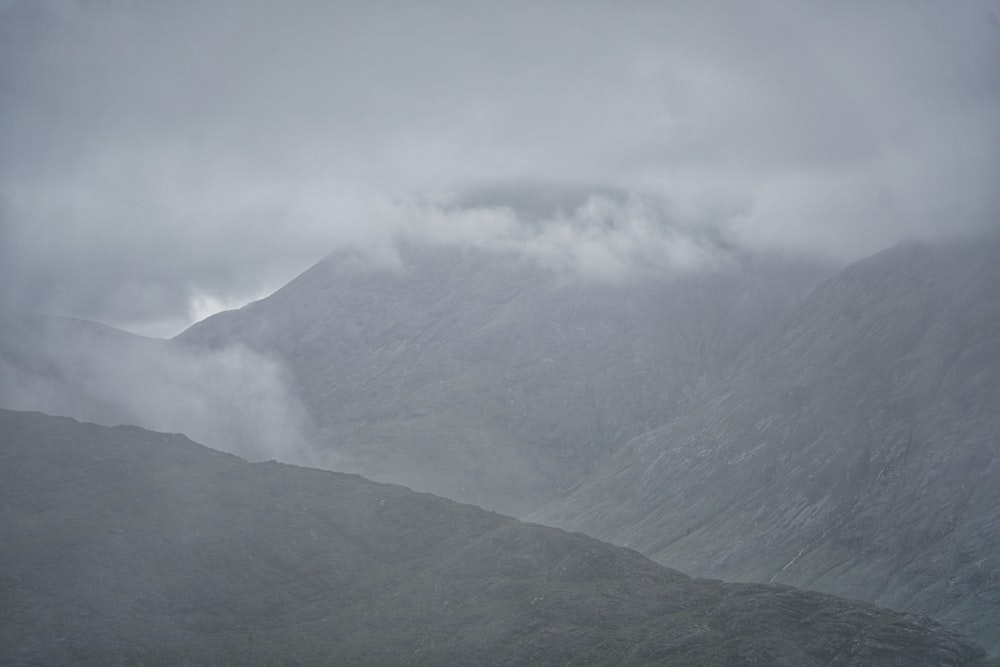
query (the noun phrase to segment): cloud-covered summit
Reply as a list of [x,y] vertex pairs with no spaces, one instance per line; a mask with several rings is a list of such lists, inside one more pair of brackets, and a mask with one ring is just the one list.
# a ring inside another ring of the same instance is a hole
[[[656,249],[645,237],[652,208],[674,229],[718,229],[733,243],[855,259],[904,237],[970,232],[997,224],[1000,153],[1000,8],[994,0],[944,4],[930,1],[806,5],[761,1],[710,3],[455,3],[189,2],[9,0],[0,4],[0,243],[4,301],[9,305],[90,317],[150,332],[174,331],[205,311],[259,297],[337,247],[376,248],[422,232],[479,243],[522,238],[529,253],[542,241],[550,255],[574,257],[581,247],[614,259],[643,257],[614,244]],[[550,184],[557,200],[573,189],[583,193],[574,204],[541,217],[551,228],[536,234],[539,219],[513,198],[521,184]],[[593,226],[566,223],[567,216],[593,214],[586,201],[613,206],[636,236],[592,239]]]

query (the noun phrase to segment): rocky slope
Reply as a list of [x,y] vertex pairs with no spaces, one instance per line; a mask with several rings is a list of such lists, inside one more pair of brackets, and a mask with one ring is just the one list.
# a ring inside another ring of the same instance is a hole
[[200,446],[185,438],[128,427],[107,428],[39,414],[0,411],[0,662],[7,665],[68,664],[545,665],[980,665],[993,664],[974,643],[924,617],[899,614],[865,604],[779,586],[739,585],[690,578],[652,563],[634,552],[398,487],[373,483],[359,477],[271,463],[253,464]]
[[938,246],[902,245],[853,265],[819,287],[783,320],[777,331],[751,348],[737,373],[696,408],[622,448],[586,482],[533,518],[631,546],[661,562],[693,573],[739,580],[783,582],[928,614],[964,629],[994,650],[1000,647],[1000,352],[1000,236]]
[[516,514],[534,508],[577,482],[607,455],[633,437],[659,425],[699,399],[761,329],[820,277],[818,268],[730,253],[717,267],[680,274],[627,277],[612,282],[555,274],[526,257],[484,249],[413,244],[401,246],[401,267],[376,267],[346,255],[332,255],[271,296],[237,311],[219,314],[193,326],[175,340],[199,348],[239,343],[285,362],[316,428],[315,440],[333,457],[328,465]]

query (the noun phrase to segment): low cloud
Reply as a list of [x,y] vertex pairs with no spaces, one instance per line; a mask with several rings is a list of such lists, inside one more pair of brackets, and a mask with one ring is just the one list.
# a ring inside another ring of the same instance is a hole
[[615,281],[716,267],[727,262],[730,248],[726,240],[726,230],[713,215],[712,224],[690,222],[694,216],[677,214],[662,200],[609,190],[595,192],[574,188],[563,191],[554,187],[521,186],[502,187],[500,200],[480,193],[428,203],[419,203],[399,208],[393,238],[404,241],[467,245],[526,257],[565,278],[604,281]]
[[553,265],[611,278],[629,267],[699,264],[721,234],[726,243],[852,260],[905,238],[970,233],[998,225],[1000,165],[1000,37],[995,0],[801,4],[774,1],[613,5],[599,2],[476,4],[453,2],[383,5],[307,1],[286,7],[262,1],[188,2],[8,0],[0,8],[0,300],[9,308],[61,312],[160,335],[175,332],[211,304],[239,304],[276,288],[331,251],[349,247],[384,256],[400,237],[464,243],[513,243]]
[[197,442],[253,460],[277,459],[307,465],[319,462],[308,444],[309,420],[290,388],[290,379],[281,364],[239,345],[215,350],[189,348],[165,341],[137,337],[91,323],[52,317],[28,316],[5,320],[0,342],[0,407],[17,410],[35,410],[107,425],[138,424],[156,431],[181,432]]

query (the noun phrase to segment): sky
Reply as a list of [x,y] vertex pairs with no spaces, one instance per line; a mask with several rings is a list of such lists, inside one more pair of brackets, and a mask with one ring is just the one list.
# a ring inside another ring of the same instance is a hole
[[0,307],[87,317],[147,335],[170,336],[209,313],[263,297],[333,250],[351,247],[384,259],[399,239],[486,245],[533,254],[602,275],[617,275],[635,263],[682,267],[702,262],[714,238],[755,249],[812,255],[846,263],[908,238],[936,238],[1000,227],[1000,1],[988,0],[557,2],[372,2],[224,0],[0,0]]

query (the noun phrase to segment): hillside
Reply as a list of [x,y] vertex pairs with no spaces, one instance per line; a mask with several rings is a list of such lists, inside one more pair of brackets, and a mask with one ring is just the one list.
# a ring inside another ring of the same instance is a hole
[[964,629],[994,650],[1000,646],[1000,422],[1000,240],[994,236],[963,243],[899,246],[857,263],[818,287],[783,320],[776,331],[750,348],[735,375],[689,412],[626,445],[579,487],[532,518],[636,548],[660,562],[696,574],[744,581],[779,582],[868,600],[884,606],[925,613]]
[[924,617],[893,613],[864,604],[778,586],[738,585],[690,578],[652,563],[634,552],[398,487],[373,483],[359,477],[271,463],[254,464],[198,445],[185,438],[131,427],[108,428],[35,413],[0,412],[0,587],[0,660],[3,664],[156,665],[178,664],[443,665],[865,665],[987,665],[980,648]]
[[574,485],[620,445],[670,419],[703,396],[753,338],[821,276],[817,267],[731,253],[718,266],[690,272],[632,276],[612,281],[560,275],[523,256],[485,249],[413,244],[401,246],[399,267],[378,267],[344,254],[331,255],[270,297],[198,323],[174,340],[198,349],[241,344],[286,364],[316,430],[313,442],[331,458],[327,465],[515,514],[533,509]]

